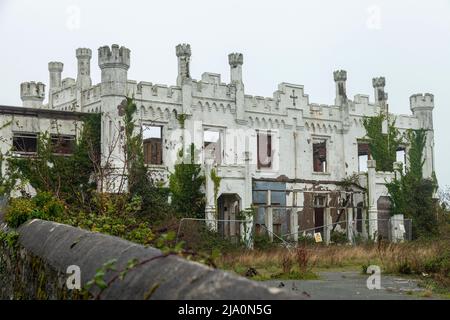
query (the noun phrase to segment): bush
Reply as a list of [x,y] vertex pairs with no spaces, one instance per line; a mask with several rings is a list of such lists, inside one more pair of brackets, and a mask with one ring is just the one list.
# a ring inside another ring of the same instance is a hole
[[332,243],[339,244],[344,244],[348,243],[348,239],[346,234],[345,232],[333,231],[332,233],[331,231],[330,239]]
[[16,228],[25,222],[30,218],[32,214],[35,209],[35,205],[31,199],[27,198],[15,198],[11,199],[5,215],[5,220],[10,227]]
[[5,215],[5,220],[11,228],[16,228],[27,221],[33,219],[51,220],[55,221],[63,215],[65,207],[64,203],[56,198],[51,194],[47,192],[42,192],[32,198],[15,198],[11,199]]

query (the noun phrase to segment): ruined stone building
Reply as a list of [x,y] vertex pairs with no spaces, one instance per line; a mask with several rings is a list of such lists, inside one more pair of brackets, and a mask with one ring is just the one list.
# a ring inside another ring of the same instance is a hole
[[[300,235],[321,231],[326,240],[330,235],[330,230],[345,230],[352,226],[357,233],[374,235],[385,233],[376,219],[389,219],[389,207],[385,182],[393,178],[393,172],[375,172],[375,163],[371,160],[362,117],[376,115],[388,108],[385,78],[373,78],[374,100],[370,101],[369,95],[357,94],[351,99],[346,90],[347,74],[343,69],[332,74],[336,87],[335,104],[328,105],[311,102],[302,85],[281,82],[271,97],[252,96],[245,93],[243,74],[244,59],[241,53],[229,53],[230,79],[222,79],[220,74],[205,72],[196,80],[190,72],[191,47],[187,44],[179,44],[175,51],[178,64],[176,84],[170,86],[129,79],[127,73],[132,64],[130,49],[116,45],[98,48],[98,65],[101,71],[101,83],[92,84],[90,74],[92,53],[90,49],[77,48],[78,72],[75,78],[63,78],[63,62],[50,62],[48,66],[49,75],[48,104],[44,104],[45,84],[32,82],[21,83],[20,89],[23,107],[0,107],[0,118],[2,123],[13,119],[13,125],[1,128],[2,152],[14,146],[17,155],[26,156],[36,151],[36,133],[48,130],[68,147],[60,152],[70,152],[70,143],[76,138],[79,114],[88,113],[102,113],[102,155],[113,152],[115,165],[120,166],[121,161],[120,148],[111,149],[112,142],[120,130],[121,122],[118,107],[126,96],[134,98],[138,108],[137,115],[143,133],[145,160],[155,181],[165,183],[178,158],[179,146],[193,143],[207,178],[205,190],[207,202],[205,215],[211,227],[229,236],[238,236],[244,230],[226,220],[236,220],[239,212],[254,205],[256,209],[255,223],[256,231],[267,230],[271,236],[289,236],[295,240]],[[411,115],[396,115],[396,126],[401,130],[423,128],[428,131],[424,175],[429,178],[434,170],[433,129],[432,113],[434,105],[433,94],[414,94],[410,98]],[[222,178],[216,200],[211,175],[212,169]],[[406,146],[398,151],[398,159],[403,162]],[[56,118],[58,122],[57,128],[51,124]]]

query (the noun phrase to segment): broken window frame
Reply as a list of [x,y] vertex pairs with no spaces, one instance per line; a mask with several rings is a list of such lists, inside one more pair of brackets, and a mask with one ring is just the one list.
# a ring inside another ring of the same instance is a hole
[[[257,136],[257,165],[258,169],[268,169],[272,168],[273,158],[273,149],[272,151],[273,143],[273,133],[269,130],[265,131],[259,130],[256,132]],[[261,153],[259,152],[265,152],[261,150],[261,137],[266,135],[267,139],[267,140],[265,148],[266,153],[265,157],[267,157],[264,162],[263,164],[262,160],[260,157]]]
[[[204,126],[202,134],[202,144],[204,163],[208,158],[212,148],[214,149],[214,164],[221,165],[224,157],[224,145],[223,141],[224,133],[224,129],[216,127],[208,126]],[[206,131],[218,133],[219,137],[217,142],[209,141],[205,141],[205,135]],[[214,148],[215,144],[218,148]]]
[[[153,166],[163,165],[164,161],[163,160],[163,132],[164,128],[163,125],[155,124],[142,124],[142,136],[144,159],[144,163],[147,165],[155,165]],[[159,128],[159,137],[154,137],[144,138],[144,130],[147,128]]]
[[[50,138],[52,149],[54,154],[61,155],[71,155],[73,154],[75,150],[76,138],[74,135],[56,134],[52,134],[51,133]],[[61,142],[65,142],[63,143],[69,142],[69,145],[67,146],[62,145]]]
[[[366,156],[367,156],[367,160],[371,160],[372,158],[369,145],[369,142],[365,140],[359,140],[357,141],[357,145],[358,165],[358,172],[363,172],[367,172],[367,169],[364,171],[361,168],[361,157]],[[364,148],[360,148],[360,146],[365,146]],[[366,166],[367,168],[367,163],[366,162]]]
[[[14,154],[25,156],[31,156],[36,154],[37,153],[38,143],[38,133],[26,132],[13,132],[12,145],[12,150]],[[19,141],[22,145],[21,150],[16,150],[16,145],[20,144],[15,142],[19,139],[23,140]],[[34,140],[34,142],[31,142],[31,146],[28,148],[25,146],[26,142],[24,141],[28,141],[30,140]],[[32,151],[28,150],[32,148]]]
[[[312,155],[313,173],[328,173],[329,168],[328,167],[328,139],[323,137],[314,137],[312,143]],[[321,162],[321,170],[316,170],[316,157],[315,152],[316,154],[315,147],[317,145],[321,145],[319,144],[324,144],[325,148],[325,160]]]

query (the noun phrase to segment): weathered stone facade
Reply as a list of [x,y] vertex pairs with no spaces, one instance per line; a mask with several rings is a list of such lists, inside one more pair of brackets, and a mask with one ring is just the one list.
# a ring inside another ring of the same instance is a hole
[[[228,204],[220,203],[220,218],[229,219],[236,216],[237,212],[255,204],[255,191],[251,182],[259,181],[266,195],[269,188],[263,184],[283,186],[285,199],[277,204],[292,207],[282,223],[289,224],[288,233],[314,227],[314,220],[322,219],[324,223],[334,223],[338,215],[336,206],[330,205],[331,196],[326,195],[324,217],[315,219],[314,208],[306,208],[306,198],[314,206],[316,194],[299,194],[314,191],[343,191],[338,182],[353,175],[358,175],[359,187],[353,186],[357,199],[352,200],[354,206],[364,207],[363,217],[377,218],[376,200],[381,196],[386,196],[385,179],[392,179],[394,173],[380,173],[366,174],[367,158],[360,158],[364,148],[359,147],[366,133],[363,124],[363,117],[376,115],[388,111],[386,80],[382,77],[372,79],[375,101],[370,101],[368,95],[357,94],[351,99],[346,90],[347,72],[339,69],[333,73],[336,89],[335,103],[331,105],[312,103],[301,84],[280,83],[272,97],[253,96],[245,94],[243,75],[244,56],[239,53],[232,53],[227,57],[230,68],[230,80],[225,82],[219,74],[204,72],[199,80],[193,79],[190,68],[192,50],[189,44],[179,44],[175,51],[178,62],[178,73],[175,85],[170,86],[129,79],[127,73],[131,65],[130,49],[116,45],[98,48],[98,64],[101,70],[101,83],[92,85],[90,77],[90,62],[92,54],[90,49],[77,49],[78,69],[77,79],[62,78],[63,64],[59,62],[49,62],[50,82],[49,104],[43,106],[44,84],[29,82],[21,85],[21,96],[25,107],[73,112],[102,113],[102,155],[113,152],[114,165],[120,167],[123,158],[119,144],[112,152],[110,147],[115,137],[119,135],[121,124],[117,107],[126,96],[134,98],[138,108],[137,118],[144,131],[156,128],[159,133],[148,138],[148,162],[155,180],[166,182],[168,170],[172,170],[178,158],[177,154],[181,145],[187,146],[193,143],[197,149],[200,163],[204,164],[207,181],[206,190],[207,200],[206,218],[215,220],[215,202],[210,172],[213,167],[222,179],[217,197],[231,195],[236,198]],[[435,100],[432,94],[417,94],[410,97],[411,115],[396,115],[396,125],[400,130],[424,128],[428,131],[424,175],[429,178],[434,170],[433,109]],[[271,210],[263,210],[268,230],[273,231]],[[259,205],[274,204],[272,200],[259,201]],[[372,189],[371,196],[367,197],[368,184]]]

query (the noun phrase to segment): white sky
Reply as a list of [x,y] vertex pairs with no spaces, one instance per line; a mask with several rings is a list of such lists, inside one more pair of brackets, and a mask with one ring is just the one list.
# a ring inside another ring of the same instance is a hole
[[20,105],[19,84],[24,81],[41,81],[48,84],[47,62],[52,61],[64,61],[63,77],[76,77],[75,48],[90,47],[93,51],[91,74],[95,84],[99,81],[100,73],[97,64],[97,47],[116,43],[131,48],[130,79],[171,85],[175,83],[177,70],[175,47],[180,42],[191,43],[192,53],[191,75],[198,80],[204,71],[221,73],[224,83],[229,80],[228,52],[241,52],[245,55],[243,73],[246,93],[271,97],[280,82],[303,84],[311,102],[333,104],[335,92],[332,71],[338,69],[348,70],[347,92],[350,97],[358,93],[369,94],[373,100],[372,76],[386,76],[390,110],[396,113],[409,114],[409,98],[410,94],[430,92],[435,95],[435,109],[434,114],[437,176],[441,186],[450,184],[450,170],[447,162],[450,158],[450,43],[450,0],[417,1],[365,0],[266,1],[222,0],[159,1],[67,0],[54,1],[44,0],[0,0],[0,104]]

